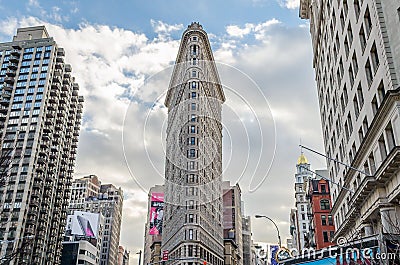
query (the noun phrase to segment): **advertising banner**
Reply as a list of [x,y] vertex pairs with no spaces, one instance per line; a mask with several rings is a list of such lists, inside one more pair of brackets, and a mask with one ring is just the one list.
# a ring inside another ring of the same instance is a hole
[[152,193],[151,196],[151,201],[150,214],[149,218],[150,218],[149,222],[150,226],[149,233],[151,235],[161,235],[162,233],[163,218],[164,198],[164,193]]
[[67,226],[67,230],[71,230],[71,234],[74,235],[88,237],[97,239],[98,235],[99,217],[99,213],[94,213],[79,211],[75,211],[73,215],[69,215],[68,218]]

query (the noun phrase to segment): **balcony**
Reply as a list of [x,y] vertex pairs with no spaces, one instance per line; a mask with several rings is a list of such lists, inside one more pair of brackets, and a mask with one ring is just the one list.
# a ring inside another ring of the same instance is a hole
[[4,98],[0,100],[0,105],[5,106],[9,106],[10,101],[6,99],[5,100]]
[[12,62],[17,63],[18,62],[20,58],[19,54],[17,55],[12,55],[9,57],[9,61]]
[[20,53],[21,47],[17,45],[12,47],[15,49],[11,50],[10,54],[11,52],[11,55],[17,56],[21,54]]
[[59,63],[63,64],[64,62],[64,58],[62,57],[57,57],[56,60],[57,63]]
[[68,72],[66,73],[72,72],[72,68],[70,64],[65,64],[65,72]]
[[2,91],[4,92],[0,95],[4,98],[8,98],[7,99],[11,98],[11,93],[6,91]]
[[53,79],[53,83],[56,83],[61,84],[61,77],[59,76],[54,76]]
[[62,71],[60,70],[55,70],[54,72],[54,76],[61,77],[62,77]]
[[34,235],[35,233],[35,231],[33,227],[28,227],[25,229],[25,233],[28,235]]
[[9,92],[13,90],[13,86],[8,84],[5,84],[3,87],[3,91],[9,91]]
[[9,68],[6,72],[6,75],[10,77],[15,77],[16,73],[17,72],[10,69]]
[[14,77],[6,76],[4,79],[5,83],[9,84],[13,84],[15,82],[15,78]]
[[16,70],[18,67],[18,63],[11,63],[11,61],[8,65],[8,68],[14,70]]
[[51,85],[52,90],[60,91],[61,87],[61,84],[56,82],[53,82]]
[[59,63],[56,63],[55,68],[56,69],[63,69],[63,64]]
[[64,92],[69,91],[69,85],[64,84],[62,87],[62,91],[66,91]]

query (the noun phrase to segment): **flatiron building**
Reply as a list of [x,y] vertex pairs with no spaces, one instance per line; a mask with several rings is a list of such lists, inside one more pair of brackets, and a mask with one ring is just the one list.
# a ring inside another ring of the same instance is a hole
[[191,23],[183,34],[165,101],[168,111],[167,141],[166,148],[165,183],[162,247],[162,251],[168,251],[170,264],[201,264],[205,261],[210,264],[222,265],[224,261],[222,191],[222,133],[221,116],[222,106],[225,98],[207,35],[199,23]]

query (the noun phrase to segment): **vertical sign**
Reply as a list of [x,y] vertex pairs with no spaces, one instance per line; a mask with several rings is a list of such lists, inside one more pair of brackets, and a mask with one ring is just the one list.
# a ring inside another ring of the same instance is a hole
[[152,193],[151,196],[151,200],[149,222],[150,226],[149,233],[151,235],[161,235],[162,233],[163,218],[164,198],[164,193]]
[[279,249],[279,246],[275,245],[270,245],[271,261],[270,265],[278,265],[278,263],[276,259],[276,256]]
[[168,255],[169,251],[168,250],[164,250],[162,254],[162,259],[163,261],[167,261],[168,259]]

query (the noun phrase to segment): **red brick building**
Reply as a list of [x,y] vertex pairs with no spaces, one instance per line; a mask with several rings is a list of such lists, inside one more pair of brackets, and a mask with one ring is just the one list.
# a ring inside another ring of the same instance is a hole
[[335,230],[334,222],[333,217],[330,213],[331,209],[330,186],[328,181],[324,179],[313,179],[309,181],[308,190],[308,197],[310,202],[309,207],[311,208],[309,212],[311,213],[310,220],[310,231],[308,236],[309,246],[317,249],[321,249],[330,246],[334,244],[332,241]]

